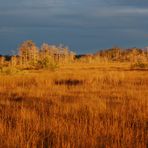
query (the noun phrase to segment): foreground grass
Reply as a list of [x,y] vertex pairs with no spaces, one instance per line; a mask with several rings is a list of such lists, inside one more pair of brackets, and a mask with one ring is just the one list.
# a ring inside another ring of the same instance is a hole
[[147,141],[148,137],[147,131],[148,129],[148,89],[148,76],[147,71],[129,71],[126,64],[120,65],[114,64],[90,65],[78,64],[71,66],[61,66],[61,69],[53,72],[43,71],[37,73],[33,72],[29,74],[1,75],[0,78],[0,147],[62,147],[64,148],[71,147],[75,148],[80,147],[86,148],[97,147],[129,147],[146,148],[148,145]]

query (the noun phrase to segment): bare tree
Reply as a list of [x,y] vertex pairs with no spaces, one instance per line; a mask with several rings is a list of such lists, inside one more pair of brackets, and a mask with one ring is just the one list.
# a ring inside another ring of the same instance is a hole
[[38,56],[38,49],[33,41],[29,40],[28,40],[24,42],[20,45],[19,50],[19,54],[21,58],[22,63],[23,65],[27,65],[31,63],[32,64],[34,65],[36,63]]
[[0,59],[0,66],[3,66],[5,62],[5,57],[1,56]]

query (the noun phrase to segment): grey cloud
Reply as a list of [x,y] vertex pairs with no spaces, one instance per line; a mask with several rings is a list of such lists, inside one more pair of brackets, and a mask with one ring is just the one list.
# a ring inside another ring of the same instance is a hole
[[[33,39],[39,46],[43,40],[43,42],[56,43],[63,43],[68,45],[72,48],[77,49],[76,51],[83,53],[91,51],[91,49],[106,48],[117,44],[121,46],[144,46],[147,44],[147,40],[144,36],[148,31],[147,27],[148,25],[148,1],[146,0],[74,0],[18,0],[13,0],[13,2],[9,0],[0,0],[1,3],[0,8],[0,49],[13,49],[17,48],[17,44],[24,40],[29,39]],[[0,50],[0,53],[5,51]]]

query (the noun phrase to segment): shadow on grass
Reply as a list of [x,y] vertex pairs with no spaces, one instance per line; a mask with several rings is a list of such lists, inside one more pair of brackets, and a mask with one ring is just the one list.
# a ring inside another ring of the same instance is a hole
[[74,86],[81,85],[85,82],[82,80],[72,79],[68,79],[64,80],[65,79],[61,80],[57,80],[53,82],[57,85],[61,85]]

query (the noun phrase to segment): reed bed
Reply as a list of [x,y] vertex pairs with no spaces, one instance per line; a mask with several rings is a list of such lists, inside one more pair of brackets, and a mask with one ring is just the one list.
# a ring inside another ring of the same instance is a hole
[[0,147],[6,148],[9,147],[17,147],[24,148],[37,147],[70,148],[104,148],[108,147],[139,148],[146,148],[148,145],[148,88],[148,76],[147,71],[137,70],[131,71],[126,64],[108,64],[94,65],[80,64],[66,65],[52,72],[45,70],[39,72],[35,71],[10,75],[0,75]]

